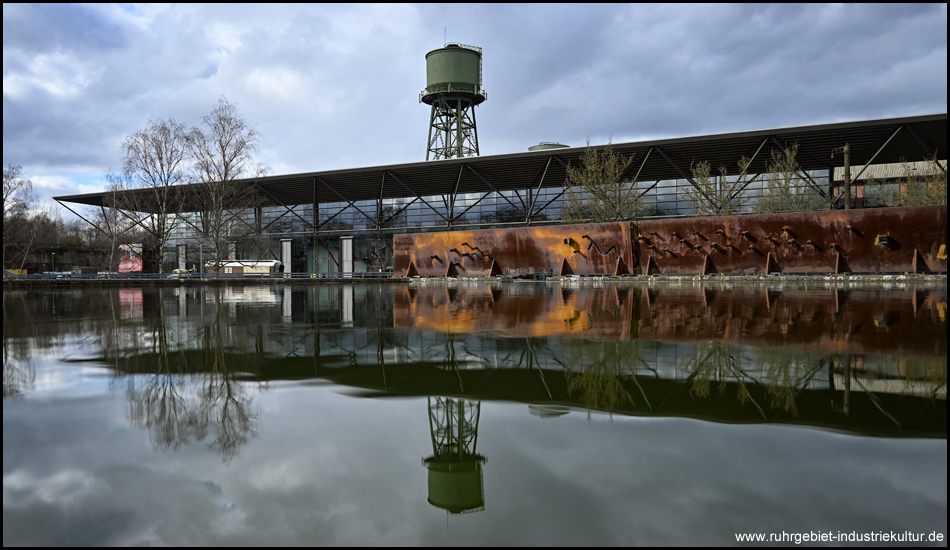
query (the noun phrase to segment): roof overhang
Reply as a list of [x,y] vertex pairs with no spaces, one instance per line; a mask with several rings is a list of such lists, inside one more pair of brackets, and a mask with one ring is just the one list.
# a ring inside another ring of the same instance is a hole
[[[947,113],[929,115],[805,126],[613,144],[614,151],[635,157],[627,175],[639,181],[660,181],[687,177],[694,162],[708,161],[714,167],[724,166],[733,173],[741,157],[751,158],[750,173],[765,172],[771,150],[797,144],[797,160],[803,170],[820,170],[843,166],[843,155],[832,156],[832,150],[849,143],[852,165],[924,160],[935,156],[941,160],[947,157]],[[271,176],[240,181],[254,183],[259,192],[261,206],[285,206],[440,195],[452,195],[563,186],[566,180],[566,167],[580,160],[587,147],[572,147],[518,153]],[[109,206],[110,193],[104,192],[55,197],[57,201],[94,206]],[[186,195],[198,187],[194,184],[178,186],[178,191]]]

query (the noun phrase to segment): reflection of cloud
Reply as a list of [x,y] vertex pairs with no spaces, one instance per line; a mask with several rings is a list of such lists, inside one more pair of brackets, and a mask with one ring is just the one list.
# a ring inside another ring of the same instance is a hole
[[46,504],[64,504],[68,505],[80,499],[87,498],[94,493],[104,489],[102,484],[87,472],[77,469],[68,469],[59,471],[48,477],[42,478],[36,478],[31,473],[24,470],[16,470],[3,476],[4,494],[4,507],[8,502],[15,507],[22,507],[34,498]]
[[33,392],[49,395],[55,395],[60,399],[76,399],[98,391],[88,384],[90,377],[98,377],[104,374],[103,370],[90,367],[55,365],[50,361],[44,361],[45,364],[39,364]]
[[[124,398],[102,390],[95,398],[72,402],[68,414],[40,400],[22,402],[4,412],[5,544],[220,545],[440,545],[445,544],[546,545],[669,545],[728,540],[734,530],[884,529],[901,520],[900,528],[933,530],[946,522],[946,442],[857,438],[808,429],[721,425],[677,419],[653,420],[567,416],[556,422],[539,422],[517,404],[483,403],[478,450],[489,458],[485,471],[486,512],[450,518],[448,531],[444,513],[426,503],[426,471],[418,463],[430,449],[424,399],[366,400],[337,395],[332,387],[286,386],[259,395],[265,429],[226,467],[202,445],[185,445],[176,453],[152,453],[139,431],[115,423],[90,435],[77,427],[102,426],[102,417],[121,417]],[[43,500],[33,488],[41,486],[47,495],[68,495],[71,501]],[[862,457],[838,469],[843,457]]]
[[[872,438],[771,425],[743,426],[669,418],[639,418],[568,415],[555,422],[541,422],[524,412],[525,405],[484,401],[480,413],[478,451],[489,459],[484,470],[485,512],[449,518],[426,502],[426,470],[419,465],[432,446],[424,399],[356,399],[338,394],[342,387],[315,381],[308,370],[301,381],[282,380],[263,393],[247,382],[222,383],[223,372],[190,374],[191,347],[213,328],[203,323],[193,332],[177,326],[177,341],[162,341],[156,329],[149,345],[173,349],[170,376],[183,383],[191,407],[203,396],[222,398],[235,389],[254,402],[259,431],[228,464],[207,448],[208,439],[181,441],[177,452],[153,452],[148,432],[128,425],[129,401],[102,369],[38,360],[36,378],[44,380],[23,399],[4,402],[4,543],[30,545],[462,545],[679,545],[728,541],[734,531],[881,529],[946,530],[946,441]],[[618,374],[637,353],[633,344],[577,345],[551,349],[532,339],[532,348],[583,364],[601,360],[603,374]],[[132,373],[118,380],[156,381],[156,355],[141,352],[141,326],[137,323],[114,334],[119,351],[136,350],[140,364],[120,353]],[[46,341],[42,352],[49,358],[89,358],[91,346],[82,329],[64,324],[72,331]],[[410,365],[376,367],[378,342],[366,337],[370,351],[364,364],[394,387],[418,381]],[[225,342],[249,346],[252,339],[229,322],[217,327]],[[744,359],[741,366],[760,381],[773,380],[764,362]],[[344,335],[358,338],[375,333],[334,331],[322,352],[339,352]],[[508,337],[503,349],[486,346],[486,352],[519,355],[523,349]],[[797,385],[809,374],[810,363],[787,370]],[[930,363],[900,367],[925,377]],[[438,339],[431,356],[444,359],[448,348]],[[504,373],[488,369],[466,375],[499,377]],[[145,323],[155,321],[146,295]],[[643,396],[629,384],[626,388],[639,405]],[[252,361],[237,370],[261,373]],[[276,360],[265,364],[277,368],[293,363]],[[185,307],[177,315],[201,318]],[[645,386],[648,377],[643,369],[636,374]],[[204,301],[192,295],[187,308]],[[463,342],[452,340],[462,356]]]

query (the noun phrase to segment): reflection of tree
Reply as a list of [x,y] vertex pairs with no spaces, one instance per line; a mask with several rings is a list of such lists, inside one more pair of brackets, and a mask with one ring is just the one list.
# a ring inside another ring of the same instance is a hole
[[[652,410],[650,402],[635,373],[635,369],[646,364],[640,352],[638,340],[628,341],[594,341],[573,340],[564,342],[563,350],[566,369],[567,388],[570,395],[575,396],[588,407],[588,416],[594,409],[611,413],[627,405],[636,406],[636,400],[626,386],[631,383],[636,387],[646,406]],[[570,369],[573,364],[581,367],[580,372]]]
[[247,394],[246,386],[232,381],[230,359],[243,356],[233,354],[229,357],[225,355],[225,340],[222,332],[220,294],[216,294],[218,301],[213,325],[206,329],[206,344],[204,348],[206,360],[200,409],[201,417],[216,421],[216,438],[208,445],[220,452],[227,461],[234,457],[238,448],[247,442],[249,434],[254,432],[258,413],[249,411],[250,399]]
[[129,402],[129,414],[133,425],[147,429],[154,447],[163,450],[177,450],[182,444],[203,439],[204,426],[200,426],[195,415],[189,414],[186,396],[185,377],[180,373],[173,373],[165,370],[152,375],[144,375],[144,382],[140,385],[136,383],[137,377],[129,377],[127,392]]
[[945,359],[930,357],[897,357],[892,360],[897,366],[898,370],[897,375],[904,380],[904,386],[908,390],[922,385],[932,399],[936,397],[941,389],[945,390],[947,386],[947,363]]
[[[714,382],[718,382],[718,391],[723,394],[730,383],[736,384],[736,397],[743,403],[751,402],[765,419],[764,408],[754,399],[752,388],[763,389],[773,411],[782,411],[793,416],[798,416],[796,400],[800,393],[827,364],[825,356],[803,353],[794,350],[764,348],[755,350],[754,359],[746,357],[733,345],[722,342],[709,342],[697,346],[686,362],[691,382],[690,392],[693,396],[705,398],[709,397]],[[751,368],[757,368],[756,372],[751,372]]]
[[3,349],[3,399],[13,398],[15,399],[23,397],[33,386],[35,382],[35,368],[32,360],[23,357],[19,357],[11,351],[5,343]]
[[[18,292],[4,293],[3,300],[3,322],[5,328],[3,342],[3,399],[23,397],[27,391],[33,388],[35,380],[35,368],[33,362],[33,357],[35,352],[33,343],[27,338],[10,337],[5,327],[13,327],[23,323],[30,324],[32,320],[23,298],[23,293]],[[17,307],[13,307],[14,302]]]
[[203,346],[198,354],[182,349],[172,349],[175,336],[171,335],[161,306],[158,322],[152,334],[154,338],[153,351],[146,359],[139,356],[131,361],[156,361],[157,373],[140,376],[130,376],[128,385],[129,415],[133,424],[146,429],[156,449],[175,450],[194,441],[208,441],[209,447],[219,453],[225,462],[229,462],[256,431],[258,415],[252,408],[246,385],[234,380],[233,374],[242,354],[228,352],[221,320],[223,309],[219,293],[212,325],[203,327]]
[[819,371],[827,366],[825,358],[786,350],[764,348],[757,350],[757,359],[763,366],[765,370],[764,377],[767,384],[766,393],[770,398],[772,410],[782,410],[794,416],[798,414],[796,399],[799,394],[809,383]]
[[706,342],[696,346],[691,355],[686,358],[685,365],[690,374],[688,379],[691,383],[690,393],[695,396],[703,398],[709,397],[713,381],[719,381],[718,390],[721,394],[726,391],[728,382],[732,381],[737,384],[737,398],[743,403],[752,402],[765,419],[765,414],[762,408],[753,398],[749,388],[749,384],[758,385],[757,381],[743,366],[743,357],[732,345],[722,342]]

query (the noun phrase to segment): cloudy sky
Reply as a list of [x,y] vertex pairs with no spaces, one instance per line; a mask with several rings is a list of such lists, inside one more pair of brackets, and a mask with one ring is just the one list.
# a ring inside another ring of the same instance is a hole
[[261,136],[258,157],[275,174],[424,161],[429,108],[417,100],[425,84],[425,54],[449,41],[478,46],[484,49],[483,82],[489,100],[476,110],[482,155],[518,152],[543,140],[571,144],[617,142],[947,112],[947,5],[465,5],[103,5],[3,4],[3,163],[21,165],[41,197],[101,191],[105,172],[121,167],[121,144],[126,136],[161,117],[196,126],[222,95],[234,104]]

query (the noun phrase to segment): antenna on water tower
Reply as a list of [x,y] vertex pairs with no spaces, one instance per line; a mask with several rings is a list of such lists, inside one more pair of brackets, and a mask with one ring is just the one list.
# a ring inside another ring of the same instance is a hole
[[482,48],[452,43],[426,54],[427,86],[420,96],[420,101],[431,106],[429,133],[426,160],[432,160],[478,156],[479,152],[474,107],[487,100],[487,94],[482,88]]

